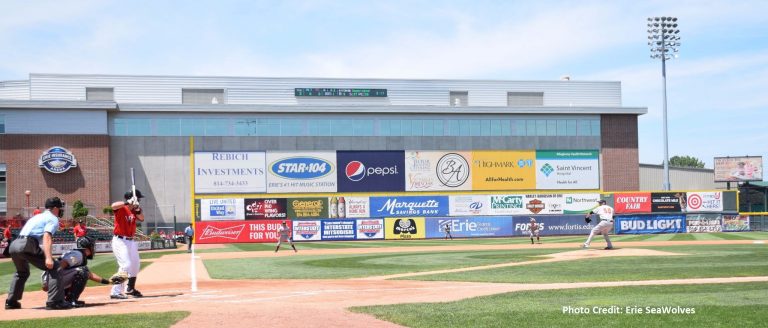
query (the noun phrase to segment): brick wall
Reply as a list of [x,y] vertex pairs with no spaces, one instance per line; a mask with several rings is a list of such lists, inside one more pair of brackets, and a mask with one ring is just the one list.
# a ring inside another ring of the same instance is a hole
[[[109,194],[110,175],[109,170],[109,136],[105,135],[0,135],[0,162],[7,164],[7,194],[8,216],[12,216],[26,205],[25,190],[31,190],[30,205],[44,207],[45,198],[57,196],[66,201],[69,209],[74,200],[81,200],[85,204],[99,210],[110,203]],[[44,151],[53,146],[61,146],[72,152],[76,159],[78,166],[60,174],[54,174],[38,167],[38,159]]]
[[638,136],[637,115],[601,115],[601,138],[602,152],[601,156],[602,176],[602,189],[605,191],[631,191],[639,189],[639,165]]

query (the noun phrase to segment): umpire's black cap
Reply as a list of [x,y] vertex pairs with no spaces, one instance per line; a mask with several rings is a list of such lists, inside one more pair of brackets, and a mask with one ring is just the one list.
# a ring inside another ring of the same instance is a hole
[[599,204],[603,205],[607,203],[606,200],[602,199],[600,199],[599,201],[598,199],[598,204]]
[[48,209],[59,208],[63,208],[64,206],[64,202],[60,199],[57,197],[51,197],[46,200],[45,204],[45,208]]
[[[124,197],[126,200],[132,198],[133,196],[133,192],[130,190],[124,194]],[[136,189],[136,197],[139,198],[143,198],[143,196],[140,190]]]

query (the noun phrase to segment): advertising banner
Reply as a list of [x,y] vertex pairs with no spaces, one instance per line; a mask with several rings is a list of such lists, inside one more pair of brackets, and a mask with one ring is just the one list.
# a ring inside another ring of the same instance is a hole
[[356,239],[360,240],[373,239],[384,239],[384,219],[359,219],[355,221],[357,226],[356,233]]
[[356,220],[321,220],[322,228],[322,240],[354,240],[356,236]]
[[686,219],[687,233],[697,233],[720,232],[722,231],[722,215],[718,214],[687,214]]
[[294,241],[317,241],[321,240],[321,221],[317,220],[294,220],[293,223],[293,235]]
[[724,210],[723,201],[723,192],[687,192],[686,203],[687,204],[686,211],[688,212],[720,212]]
[[251,193],[266,193],[266,181],[265,152],[194,152],[194,173],[195,193],[230,193],[234,194]]
[[314,198],[289,198],[287,201],[288,208],[287,213],[288,217],[293,219],[316,218],[329,218],[328,202],[329,198],[327,197],[316,197]]
[[317,152],[296,151],[288,152],[276,152],[270,151],[266,153],[267,173],[267,193],[297,193],[320,192],[337,192],[336,155],[335,151]]
[[201,211],[201,221],[220,221],[243,220],[245,219],[245,214],[243,210],[243,199],[200,199]]
[[281,225],[282,220],[264,220],[260,221],[223,221],[207,222],[203,221],[196,223],[195,234],[195,243],[205,244],[226,243],[242,243],[265,242],[275,242],[279,237],[277,230]]
[[405,191],[405,184],[404,151],[336,151],[338,167],[337,173],[338,191],[341,192],[396,191]]
[[445,238],[444,226],[449,223],[452,237],[466,238],[479,237],[493,237],[512,236],[512,221],[511,217],[457,217],[453,218],[425,218],[426,222],[426,238]]
[[371,217],[417,216],[449,216],[448,196],[401,196],[399,197],[370,197]]
[[524,195],[488,195],[489,203],[488,215],[506,215],[525,214],[529,212],[524,205]]
[[488,195],[463,195],[459,196],[449,195],[449,216],[467,216],[471,215],[478,216],[488,215],[490,205],[489,201],[490,199]]
[[245,219],[248,220],[277,219],[283,219],[287,218],[287,201],[283,198],[247,198],[244,205],[245,213]]
[[405,151],[405,174],[406,178],[405,187],[407,191],[468,190],[472,190],[472,182],[469,164],[471,161],[471,152],[412,151]]
[[753,181],[763,181],[763,161],[762,156],[752,157],[746,156],[748,157],[714,157],[714,182]]
[[371,217],[370,212],[370,205],[368,197],[345,197],[346,202],[345,206],[346,218],[367,218]]
[[[593,227],[595,226],[596,222],[586,224],[583,215],[549,215],[547,216],[535,216],[541,236],[550,235],[588,235]],[[530,216],[516,216],[511,219],[513,219],[515,236],[528,236],[530,227]]]
[[645,234],[668,233],[682,233],[686,232],[686,219],[685,215],[680,214],[678,215],[643,215],[623,216],[615,217],[615,225],[616,233],[621,234]]
[[425,218],[421,217],[405,217],[403,218],[385,218],[385,239],[390,240],[422,239],[426,236],[425,227]]
[[536,182],[535,151],[531,150],[523,151],[472,151],[471,173],[473,190],[529,190],[536,189]]
[[642,193],[614,193],[614,208],[616,213],[651,213],[651,194],[646,192]]
[[524,206],[527,211],[527,214],[563,214],[564,199],[562,194],[532,194],[530,195],[525,195],[524,202]]
[[651,212],[681,212],[685,206],[686,198],[685,193],[651,193]]
[[734,214],[732,215],[723,215],[723,231],[731,232],[736,231],[750,231],[750,217],[747,215],[740,215]]
[[536,150],[536,189],[556,189],[560,190],[569,189],[600,189],[599,152],[595,150]]
[[601,198],[600,194],[594,193],[588,194],[563,194],[564,199],[563,214],[585,214],[590,212],[599,205],[597,203]]

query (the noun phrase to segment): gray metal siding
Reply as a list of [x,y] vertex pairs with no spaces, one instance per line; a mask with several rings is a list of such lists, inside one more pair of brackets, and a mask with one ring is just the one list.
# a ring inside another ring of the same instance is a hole
[[[227,88],[227,104],[336,104],[447,106],[449,90],[469,91],[469,106],[496,106],[505,107],[507,103],[507,92],[544,92],[544,106],[574,106],[621,107],[621,82],[553,81],[499,81],[477,80],[436,80],[358,79],[285,78],[216,77],[80,75],[30,74],[30,94],[32,100],[85,100],[85,87],[115,87],[115,101],[119,103],[138,103],[181,104],[181,88]],[[324,88],[379,88],[388,89],[388,98],[381,99],[330,97],[295,97],[292,89],[301,87]]]
[[0,114],[5,115],[5,134],[83,134],[104,135],[108,133],[107,116],[107,112],[102,110],[69,110],[63,113],[59,110],[45,109],[1,109]]
[[29,81],[0,81],[0,99],[15,100],[30,100],[30,94]]
[[[690,170],[671,167],[669,171],[670,173],[670,182],[672,190],[703,190],[726,189],[726,183],[714,183],[714,170]],[[641,164],[639,170],[640,186],[640,190],[651,191],[663,190],[663,167],[660,165],[655,165]]]

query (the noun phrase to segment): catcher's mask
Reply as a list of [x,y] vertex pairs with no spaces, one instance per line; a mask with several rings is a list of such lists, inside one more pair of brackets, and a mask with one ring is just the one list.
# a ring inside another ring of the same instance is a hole
[[87,236],[86,236],[79,238],[77,242],[77,247],[80,249],[89,249],[91,254],[87,256],[87,259],[93,259],[93,258],[95,251],[95,244],[92,238]]

